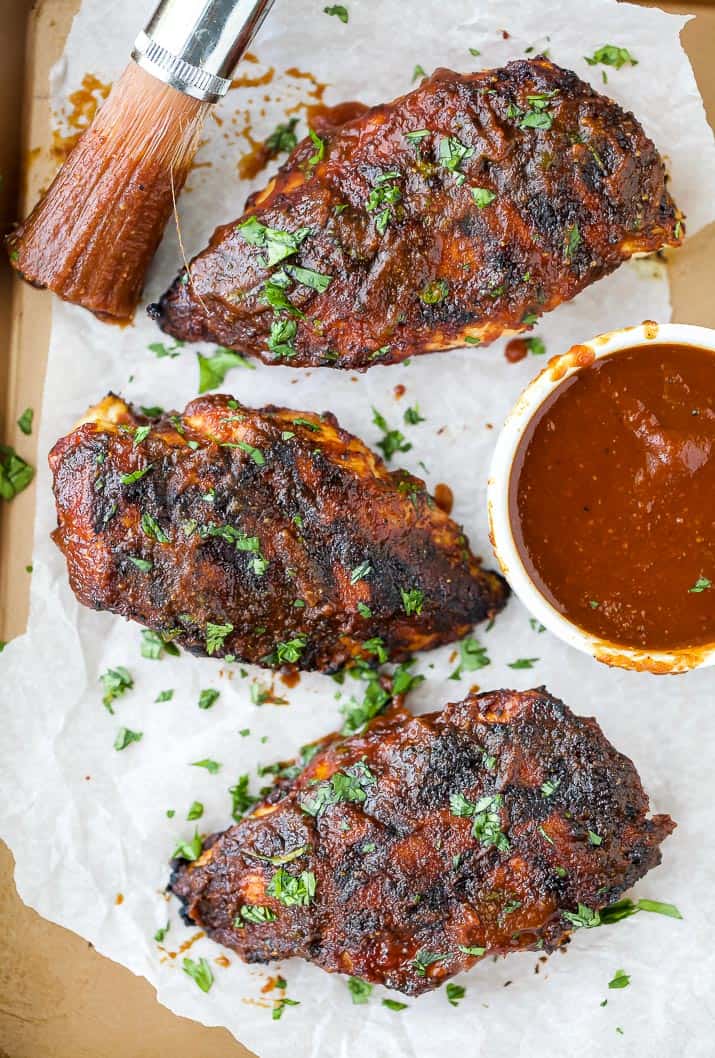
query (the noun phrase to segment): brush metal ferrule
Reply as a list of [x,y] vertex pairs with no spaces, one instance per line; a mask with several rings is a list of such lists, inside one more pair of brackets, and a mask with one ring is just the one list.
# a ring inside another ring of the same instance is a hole
[[231,74],[260,27],[274,0],[161,0],[146,28],[137,37],[132,54],[134,61],[146,71],[177,90],[202,101],[215,103],[229,90]]

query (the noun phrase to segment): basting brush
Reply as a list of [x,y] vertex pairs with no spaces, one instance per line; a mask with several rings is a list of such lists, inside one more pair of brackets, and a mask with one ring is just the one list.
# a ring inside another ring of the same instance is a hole
[[132,59],[92,123],[79,140],[31,215],[7,240],[12,264],[24,279],[96,314],[101,319],[123,323],[131,319],[140,297],[146,273],[187,176],[198,146],[201,130],[210,107],[229,90],[231,73],[263,22],[274,0],[162,0],[147,26],[135,42]]

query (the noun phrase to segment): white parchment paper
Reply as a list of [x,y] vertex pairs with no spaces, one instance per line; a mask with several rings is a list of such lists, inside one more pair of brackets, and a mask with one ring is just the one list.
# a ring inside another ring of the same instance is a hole
[[[715,737],[713,669],[671,679],[609,670],[530,627],[527,613],[515,598],[490,632],[478,631],[492,664],[478,674],[483,688],[545,684],[578,712],[597,716],[609,738],[635,760],[655,810],[669,811],[680,825],[664,848],[664,864],[639,884],[635,894],[677,903],[683,922],[644,913],[613,927],[577,933],[566,955],[556,954],[535,973],[537,953],[482,964],[460,980],[468,994],[455,1010],[442,990],[410,1003],[400,1014],[382,1007],[378,988],[367,1005],[353,1006],[345,981],[295,960],[280,966],[295,1005],[274,1022],[271,998],[260,991],[274,968],[248,967],[204,938],[188,954],[210,960],[216,982],[206,995],[182,972],[180,946],[197,932],[185,928],[163,893],[174,843],[194,833],[185,816],[193,799],[206,805],[200,828],[207,833],[230,823],[229,786],[246,770],[257,791],[256,766],[293,755],[299,745],[340,725],[338,686],[326,676],[304,675],[295,690],[275,685],[290,705],[251,705],[250,685],[268,674],[191,658],[142,659],[138,626],[79,607],[67,586],[64,561],[47,536],[56,522],[44,454],[85,408],[112,389],[141,404],[180,408],[198,391],[195,349],[187,346],[176,358],[157,359],[146,347],[162,337],[141,313],[129,329],[107,328],[80,310],[56,302],[40,437],[37,522],[30,631],[5,649],[0,665],[0,829],[16,857],[21,898],[45,916],[89,938],[98,950],[152,981],[163,1004],[209,1025],[223,1025],[264,1058],[437,1056],[462,1051],[491,1058],[589,1058],[617,1054],[657,1058],[707,1058],[713,1050],[715,960],[712,815],[715,775],[710,758]],[[387,100],[408,89],[415,64],[469,71],[548,48],[552,57],[635,111],[669,162],[675,198],[688,215],[690,233],[713,218],[715,151],[689,64],[677,40],[685,19],[605,0],[465,0],[382,3],[348,0],[349,24],[323,13],[323,0],[279,0],[254,47],[260,62],[241,69],[255,78],[274,67],[272,83],[233,90],[208,125],[205,144],[179,208],[187,253],[200,249],[216,224],[239,215],[250,186],[237,180],[237,159],[248,148],[239,131],[250,121],[254,138],[263,139],[295,104],[311,102],[311,79],[284,72],[295,66],[327,85],[326,102]],[[414,447],[398,459],[432,486],[447,481],[455,491],[454,516],[464,524],[477,553],[489,555],[483,498],[487,469],[498,427],[521,389],[542,364],[534,357],[510,366],[500,345],[414,359],[408,366],[375,367],[366,375],[283,367],[234,370],[223,387],[251,406],[271,402],[337,414],[343,426],[375,444],[371,405],[403,430]],[[651,318],[665,322],[670,314],[667,275],[656,261],[631,262],[546,318],[537,329],[552,355],[603,330]],[[52,85],[57,111],[88,71],[107,81],[117,76],[151,4],[142,0],[85,0]],[[448,683],[450,648],[420,657],[426,680],[411,702],[416,710],[435,709],[466,692],[472,678]],[[110,716],[102,707],[98,674],[116,664],[128,667],[136,683]],[[176,235],[169,231],[149,279],[147,302],[163,290],[180,266]],[[582,57],[607,42],[629,48],[639,64],[617,70],[588,66]],[[111,746],[120,724],[144,733],[142,740],[117,753]],[[222,693],[210,711],[197,709],[199,690],[213,686]],[[630,988],[610,992],[606,985],[620,967],[632,976]],[[404,408],[418,401],[426,422],[404,426]],[[222,763],[217,775],[189,765],[204,757]],[[530,672],[509,669],[516,657],[539,658]],[[152,935],[169,920],[171,925],[163,946]],[[159,691],[174,688],[172,701],[156,703]],[[408,389],[400,403],[392,392],[398,382]]]

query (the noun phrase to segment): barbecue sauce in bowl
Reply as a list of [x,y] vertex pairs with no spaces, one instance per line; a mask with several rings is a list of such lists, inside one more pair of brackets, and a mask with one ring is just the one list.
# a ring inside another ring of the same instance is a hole
[[602,357],[568,377],[541,405],[526,428],[513,462],[509,490],[509,513],[514,539],[525,569],[543,596],[567,619],[589,633],[615,645],[660,651],[693,648],[715,643],[715,352],[698,347],[651,342]]

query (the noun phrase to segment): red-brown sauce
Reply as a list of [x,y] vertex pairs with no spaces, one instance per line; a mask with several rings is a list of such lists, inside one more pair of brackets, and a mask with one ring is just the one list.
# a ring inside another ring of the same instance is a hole
[[524,359],[528,353],[527,339],[517,337],[510,340],[507,344],[504,351],[505,357],[509,363],[515,363]]
[[651,343],[600,359],[572,376],[547,399],[526,431],[515,459],[510,482],[510,515],[518,548],[529,574],[545,597],[565,616],[589,632],[616,644],[663,650],[700,646],[715,642],[715,354],[700,348]]
[[453,493],[450,487],[444,483],[439,483],[435,486],[434,493],[435,504],[447,515],[451,513],[453,506]]

